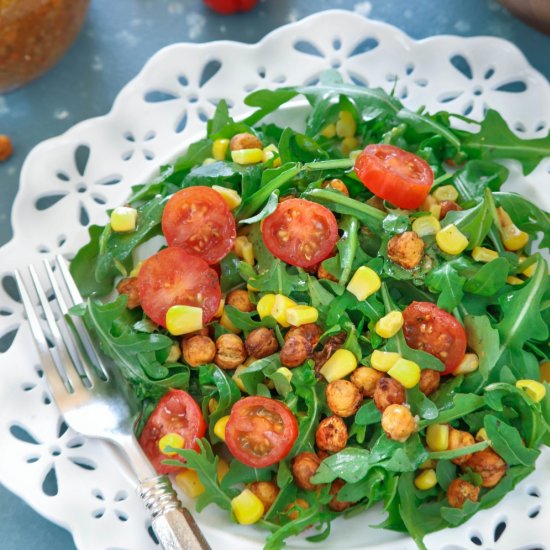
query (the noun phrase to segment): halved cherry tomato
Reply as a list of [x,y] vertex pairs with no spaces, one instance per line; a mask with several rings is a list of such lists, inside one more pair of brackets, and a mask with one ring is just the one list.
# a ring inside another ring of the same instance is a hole
[[207,6],[215,11],[224,15],[227,15],[239,12],[247,11],[253,8],[258,2],[258,0],[203,0]]
[[442,361],[446,367],[443,374],[448,374],[452,372],[459,366],[465,355],[467,340],[466,333],[463,327],[455,317],[430,302],[419,302],[415,301],[403,311],[404,323],[403,329],[406,342],[412,348],[422,350],[433,355]]
[[162,218],[162,230],[169,246],[178,246],[189,254],[200,257],[209,264],[215,264],[225,257],[232,249],[236,236],[236,226],[235,221],[225,201],[219,193],[206,186],[196,186],[183,189],[174,194],[167,203]]
[[198,450],[196,439],[204,437],[206,430],[206,424],[199,406],[187,392],[179,389],[171,389],[163,396],[147,421],[139,439],[139,443],[147,456],[159,474],[166,474],[178,471],[179,467],[162,464],[163,461],[172,458],[178,459],[178,456],[170,457],[163,454],[159,447],[159,440],[164,436],[170,433],[176,433],[184,439],[184,448]]
[[380,144],[372,144],[367,146],[357,158],[355,164],[355,172],[364,185],[374,194],[401,208],[411,209],[418,208],[426,198],[434,181],[433,171],[425,160],[396,146]]
[[259,396],[250,396],[237,401],[232,408],[225,432],[226,443],[233,456],[245,465],[256,468],[263,468],[276,463],[285,458],[290,451],[298,435],[298,424],[294,415],[284,403],[276,400]]
[[138,275],[138,289],[141,306],[146,314],[156,323],[162,326],[166,326],[165,320],[168,309],[175,305],[187,305],[203,308],[203,324],[209,322],[214,316],[221,300],[221,291],[218,276],[214,270],[210,268],[204,260],[188,254],[178,247],[169,247],[160,251],[146,260],[143,264]]
[[332,212],[322,205],[305,200],[296,198],[287,200],[279,204],[274,212],[264,220],[262,227],[262,235],[265,245],[272,254],[289,264],[305,268],[315,265],[330,256],[338,239],[338,228],[335,216]]

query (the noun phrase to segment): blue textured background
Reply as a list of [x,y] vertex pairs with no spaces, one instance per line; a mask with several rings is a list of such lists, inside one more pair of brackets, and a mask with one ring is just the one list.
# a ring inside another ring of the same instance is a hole
[[[15,154],[10,160],[0,165],[0,245],[8,241],[12,234],[9,218],[13,199],[17,191],[19,174],[22,162],[32,147],[47,138],[60,134],[79,121],[107,112],[120,88],[137,74],[148,58],[163,46],[176,42],[202,42],[221,39],[255,42],[271,30],[315,12],[333,8],[348,9],[397,26],[414,38],[422,38],[438,34],[479,35],[483,34],[503,37],[513,42],[523,51],[530,63],[548,78],[550,74],[550,38],[516,20],[493,0],[373,0],[369,1],[345,0],[262,0],[255,10],[247,14],[228,17],[216,15],[203,6],[201,0],[92,0],[89,14],[83,30],[73,47],[57,66],[45,76],[18,91],[0,97],[0,134],[7,133],[13,139]],[[75,548],[70,534],[41,518],[19,499],[0,486],[0,547],[4,550],[70,550]]]

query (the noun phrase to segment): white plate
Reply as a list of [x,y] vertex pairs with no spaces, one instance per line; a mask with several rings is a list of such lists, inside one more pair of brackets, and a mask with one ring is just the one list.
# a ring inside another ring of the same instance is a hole
[[[512,44],[494,37],[464,38],[442,36],[415,42],[395,28],[343,11],[326,11],[277,30],[254,46],[230,42],[173,45],[160,51],[120,93],[109,115],[80,123],[62,135],[42,143],[31,152],[22,171],[20,188],[13,210],[14,239],[0,250],[0,350],[0,447],[0,481],[48,519],[70,529],[80,550],[126,549],[145,550],[156,547],[146,530],[147,518],[121,462],[108,446],[64,430],[56,407],[50,402],[19,302],[15,298],[11,270],[61,253],[69,257],[87,240],[85,225],[106,222],[105,209],[122,203],[132,184],[142,182],[154,168],[182,151],[189,139],[204,131],[204,118],[212,115],[216,101],[224,97],[235,106],[234,115],[246,112],[241,100],[251,89],[310,82],[329,66],[339,68],[346,79],[391,90],[397,77],[396,92],[408,107],[424,105],[432,112],[444,109],[480,118],[487,105],[500,111],[515,130],[529,137],[546,135],[550,118],[550,86]],[[479,514],[462,527],[428,536],[429,549],[454,550],[489,547],[502,550],[540,548],[549,540],[550,508],[550,453],[544,451],[536,471],[497,507]],[[414,548],[414,543],[397,534],[368,528],[377,519],[371,515],[335,522],[330,539],[313,548]],[[231,524],[224,513],[211,507],[197,517],[214,548],[260,549],[264,532]],[[519,181],[515,167],[516,184],[533,200],[548,207],[548,183],[550,159],[545,159],[529,177]],[[56,477],[57,493],[50,496],[43,491],[44,478]],[[503,522],[507,526],[496,543],[495,527]],[[292,545],[303,547],[309,544],[298,538]]]

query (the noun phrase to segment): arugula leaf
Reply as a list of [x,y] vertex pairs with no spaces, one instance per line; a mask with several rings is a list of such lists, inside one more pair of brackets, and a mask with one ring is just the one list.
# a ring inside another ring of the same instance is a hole
[[440,292],[437,302],[438,307],[451,313],[461,302],[464,294],[463,288],[467,278],[460,276],[450,263],[443,263],[430,271],[428,275],[425,279],[425,283],[431,292]]
[[[481,408],[485,405],[485,401],[483,397],[475,394],[466,394],[460,393],[454,395],[452,399],[452,405],[444,410],[440,410],[439,414],[435,420],[438,423],[448,423],[454,420],[461,418],[467,414],[475,411]],[[433,423],[433,420],[424,419],[419,422],[419,427],[422,428]]]
[[174,172],[189,170],[195,166],[201,165],[203,161],[210,157],[211,157],[213,141],[210,139],[204,139],[190,145],[185,154],[179,157],[174,164]]
[[462,200],[467,201],[474,199],[482,199],[487,188],[493,191],[498,191],[503,183],[507,180],[509,172],[507,168],[498,163],[486,160],[471,160],[466,163],[464,168],[458,171],[454,174],[453,183],[458,191]]
[[365,404],[360,407],[356,413],[355,418],[355,423],[359,425],[366,426],[379,423],[381,419],[381,414],[379,410],[372,399]]
[[293,292],[297,292],[305,290],[307,285],[307,275],[302,273],[292,274],[290,269],[285,263],[278,259],[274,259],[268,271],[261,275],[248,279],[249,284],[259,291],[264,292],[269,292],[281,294],[288,296]]
[[510,268],[508,261],[504,258],[500,257],[484,265],[471,277],[464,283],[464,290],[473,294],[484,296],[491,296],[498,292],[506,283]]
[[273,467],[259,468],[253,468],[242,463],[235,459],[231,461],[228,472],[224,476],[220,484],[221,487],[224,491],[238,484],[258,482],[259,481],[270,481],[273,476]]
[[278,205],[279,197],[279,191],[275,190],[269,197],[269,198],[263,209],[255,215],[249,218],[245,219],[239,221],[240,224],[251,224],[256,223],[261,221],[267,217],[275,211]]
[[359,223],[356,217],[350,216],[343,216],[339,226],[343,233],[337,244],[339,255],[341,273],[337,284],[344,285],[347,283],[351,273],[358,246],[358,237]]
[[489,447],[490,445],[489,441],[481,441],[481,442],[467,446],[461,447],[455,449],[443,451],[435,451],[429,452],[429,459],[440,460],[452,460],[452,459],[483,450]]
[[255,311],[250,313],[241,311],[230,305],[224,307],[225,313],[229,319],[235,326],[243,331],[247,335],[253,330],[262,327],[274,328],[278,325],[276,321],[272,316],[267,316],[261,320],[256,320],[252,319],[258,315]]

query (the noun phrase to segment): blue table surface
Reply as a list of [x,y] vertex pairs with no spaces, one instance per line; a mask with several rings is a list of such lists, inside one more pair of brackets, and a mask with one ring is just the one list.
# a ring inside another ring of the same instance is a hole
[[[530,28],[513,17],[493,0],[370,0],[261,0],[260,5],[250,13],[224,17],[210,11],[198,0],[92,0],[89,14],[84,27],[75,44],[56,67],[43,77],[17,91],[0,96],[0,134],[8,134],[14,143],[15,153],[7,162],[0,164],[0,246],[11,238],[10,211],[18,186],[19,173],[23,160],[33,146],[45,139],[60,134],[79,121],[107,112],[121,87],[137,74],[148,58],[163,46],[176,42],[203,42],[222,39],[256,42],[269,31],[313,13],[333,8],[350,10],[397,26],[414,38],[422,38],[436,34],[493,35],[509,39],[522,50],[531,64],[546,76],[550,78],[550,38]],[[75,548],[70,533],[39,516],[21,500],[0,486],[0,547],[6,550],[29,548],[36,550],[67,550]]]

